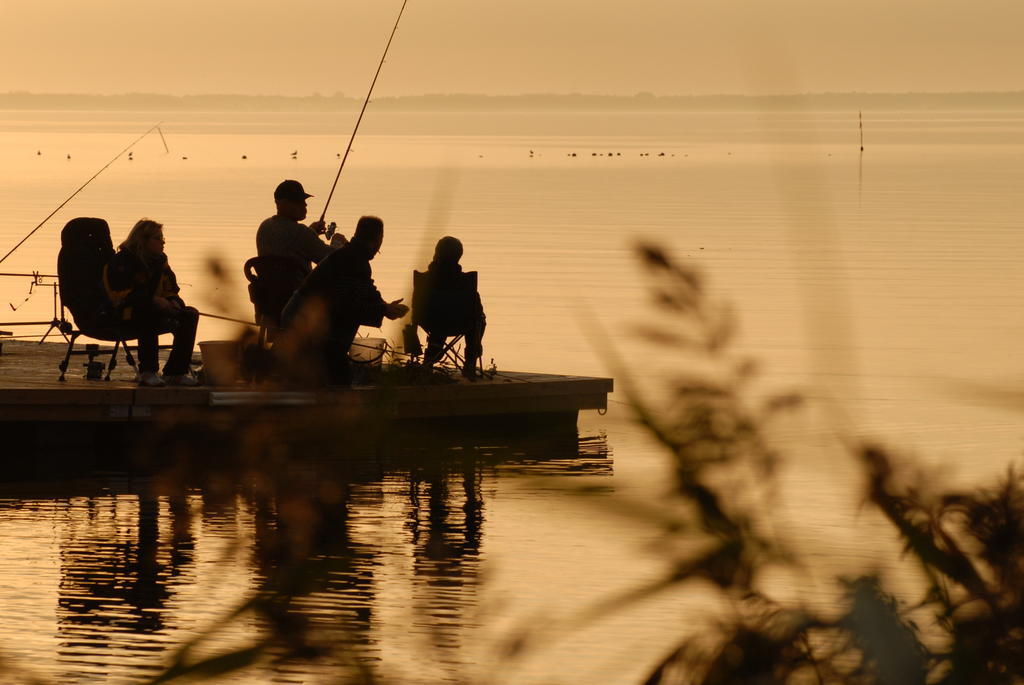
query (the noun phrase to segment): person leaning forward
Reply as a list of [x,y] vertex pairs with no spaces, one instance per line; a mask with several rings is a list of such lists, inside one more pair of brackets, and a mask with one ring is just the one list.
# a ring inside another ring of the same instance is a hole
[[317,263],[347,242],[343,235],[335,234],[327,244],[318,237],[326,231],[323,221],[317,221],[308,226],[300,222],[307,216],[307,198],[311,197],[299,182],[294,180],[285,180],[278,185],[274,192],[276,214],[262,222],[256,233],[257,255],[262,256],[281,256],[296,259],[304,276],[311,272],[311,263]]
[[383,221],[376,216],[364,216],[359,219],[352,240],[327,256],[315,267],[284,308],[282,318],[287,332],[305,336],[325,381],[333,385],[350,385],[352,378],[348,354],[360,325],[380,327],[384,318],[399,319],[410,310],[400,299],[387,303],[374,285],[370,262],[380,250],[383,240]]

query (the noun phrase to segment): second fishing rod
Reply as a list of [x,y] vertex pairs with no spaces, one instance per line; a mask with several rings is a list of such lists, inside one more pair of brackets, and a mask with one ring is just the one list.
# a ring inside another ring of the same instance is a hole
[[[361,122],[372,94],[375,85],[380,74],[387,55],[408,1],[404,0],[388,40],[358,116],[353,130],[330,191],[319,219],[320,224],[324,222],[327,210],[330,203],[356,136]],[[330,238],[333,231],[333,223],[332,228],[326,237]]]

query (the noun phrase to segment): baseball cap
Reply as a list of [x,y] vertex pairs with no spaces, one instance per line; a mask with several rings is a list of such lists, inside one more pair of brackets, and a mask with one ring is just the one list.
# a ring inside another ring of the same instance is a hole
[[274,195],[274,199],[283,199],[295,201],[302,201],[309,197],[313,197],[312,195],[305,192],[303,186],[297,180],[284,180],[275,188]]

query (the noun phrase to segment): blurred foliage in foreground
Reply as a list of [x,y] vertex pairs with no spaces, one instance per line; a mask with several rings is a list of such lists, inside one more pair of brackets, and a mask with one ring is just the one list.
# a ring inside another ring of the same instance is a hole
[[[834,579],[842,589],[843,604],[827,615],[798,601],[775,600],[761,589],[763,576],[772,567],[800,568],[801,560],[787,550],[764,519],[772,506],[772,478],[779,460],[766,438],[773,422],[802,403],[797,395],[781,395],[756,403],[751,401],[755,364],[730,352],[733,327],[729,310],[712,302],[698,273],[652,245],[641,245],[638,252],[652,277],[655,300],[670,322],[646,334],[672,351],[687,374],[674,379],[670,399],[662,406],[649,406],[629,384],[625,367],[614,368],[619,387],[626,391],[640,421],[670,454],[675,477],[670,503],[685,514],[661,519],[667,549],[675,550],[668,574],[649,586],[612,601],[598,611],[623,607],[643,596],[689,584],[718,593],[727,613],[677,646],[650,673],[645,685],[676,683],[728,684],[775,683],[910,684],[1009,683],[1024,680],[1024,481],[1013,468],[1001,482],[980,491],[926,494],[923,481],[899,476],[892,456],[876,444],[847,444],[866,474],[866,500],[884,516],[904,542],[905,552],[923,570],[924,592],[911,605],[887,591],[878,575]],[[736,487],[746,481],[749,493]]]
[[[667,399],[651,405],[630,384],[626,367],[612,361],[618,387],[627,394],[640,422],[665,449],[675,478],[665,507],[643,507],[644,520],[660,527],[669,564],[663,578],[583,612],[585,622],[670,589],[683,587],[717,595],[724,610],[652,665],[644,684],[695,683],[718,685],[771,683],[868,684],[983,684],[1020,682],[1024,664],[1024,482],[1012,468],[1001,482],[977,492],[932,494],[935,484],[899,475],[887,450],[872,444],[847,444],[865,474],[866,498],[903,539],[906,554],[920,566],[924,581],[921,594],[909,602],[888,590],[878,575],[836,577],[843,603],[825,612],[797,599],[778,599],[764,590],[766,574],[780,567],[800,572],[803,562],[777,537],[768,518],[777,501],[773,486],[780,459],[769,437],[775,424],[803,405],[796,393],[755,399],[756,364],[731,350],[734,328],[731,311],[712,302],[700,275],[654,246],[643,245],[639,253],[653,280],[653,294],[665,319],[644,333],[667,349],[678,371]],[[384,668],[360,652],[360,632],[346,625],[314,626],[301,609],[302,599],[323,590],[332,577],[353,575],[360,551],[350,540],[347,510],[352,485],[364,478],[359,460],[329,459],[333,472],[309,467],[302,455],[330,455],[368,430],[363,418],[350,423],[311,411],[289,425],[285,436],[253,408],[215,426],[202,416],[166,427],[145,455],[158,470],[153,492],[174,502],[197,489],[214,505],[230,506],[240,494],[258,511],[254,551],[260,587],[218,624],[179,649],[149,683],[241,678],[257,663],[331,659],[335,683],[392,683]],[[231,623],[255,617],[259,635],[224,652],[217,634]],[[508,664],[535,646],[528,634],[513,638]],[[325,440],[324,425],[346,438],[343,446]],[[469,678],[442,671],[441,680],[469,683]],[[185,510],[174,534],[190,527]]]
[[[628,370],[610,354],[618,386],[626,393],[640,422],[664,448],[671,462],[675,482],[662,513],[644,509],[644,519],[659,525],[670,557],[668,573],[653,583],[582,613],[586,621],[669,589],[689,586],[718,595],[725,612],[684,640],[652,668],[644,684],[695,683],[710,685],[773,683],[866,684],[985,684],[1018,682],[1024,668],[1024,481],[1012,468],[1001,482],[977,492],[932,494],[936,484],[898,475],[891,455],[878,445],[851,443],[845,445],[864,470],[867,500],[893,527],[925,578],[921,595],[911,603],[889,592],[876,574],[834,578],[842,592],[842,605],[826,613],[797,600],[779,600],[762,590],[767,572],[782,567],[799,573],[803,563],[773,531],[769,514],[778,503],[773,485],[780,458],[768,437],[775,424],[804,403],[797,393],[755,399],[756,363],[731,351],[735,323],[730,310],[710,300],[702,276],[653,245],[641,245],[638,252],[653,281],[652,293],[665,319],[643,332],[666,348],[678,371],[666,401],[650,405],[630,383]],[[269,628],[264,639],[229,653],[195,661],[187,645],[157,683],[183,676],[210,678],[247,666],[269,654],[290,658],[316,658],[322,649],[292,607],[295,599],[319,587],[346,555],[313,553],[316,539],[344,540],[343,492],[352,473],[329,479],[296,477],[280,444],[249,425],[243,441],[231,426],[224,432],[219,470],[193,455],[196,443],[210,448],[209,437],[177,433],[179,440],[161,447],[170,469],[160,481],[170,494],[196,485],[208,492],[232,493],[240,473],[255,486],[254,500],[264,502],[277,521],[262,548],[272,559],[264,587],[237,611],[259,613]],[[334,650],[341,644],[339,682],[381,683],[381,673],[333,635]],[[533,640],[513,637],[510,662],[532,649]],[[290,439],[288,451],[299,453],[323,449],[322,440],[302,445]],[[316,418],[292,435],[318,436]]]

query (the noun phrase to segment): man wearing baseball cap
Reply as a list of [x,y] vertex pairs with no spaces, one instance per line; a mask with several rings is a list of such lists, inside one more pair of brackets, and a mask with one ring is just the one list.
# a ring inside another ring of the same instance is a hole
[[256,234],[257,254],[261,256],[273,255],[293,258],[300,264],[304,274],[310,273],[313,263],[317,263],[333,251],[348,242],[342,234],[335,234],[327,244],[318,237],[326,231],[323,221],[313,222],[310,226],[300,223],[307,216],[307,198],[311,197],[298,181],[289,179],[281,182],[274,191],[276,214],[262,222]]

